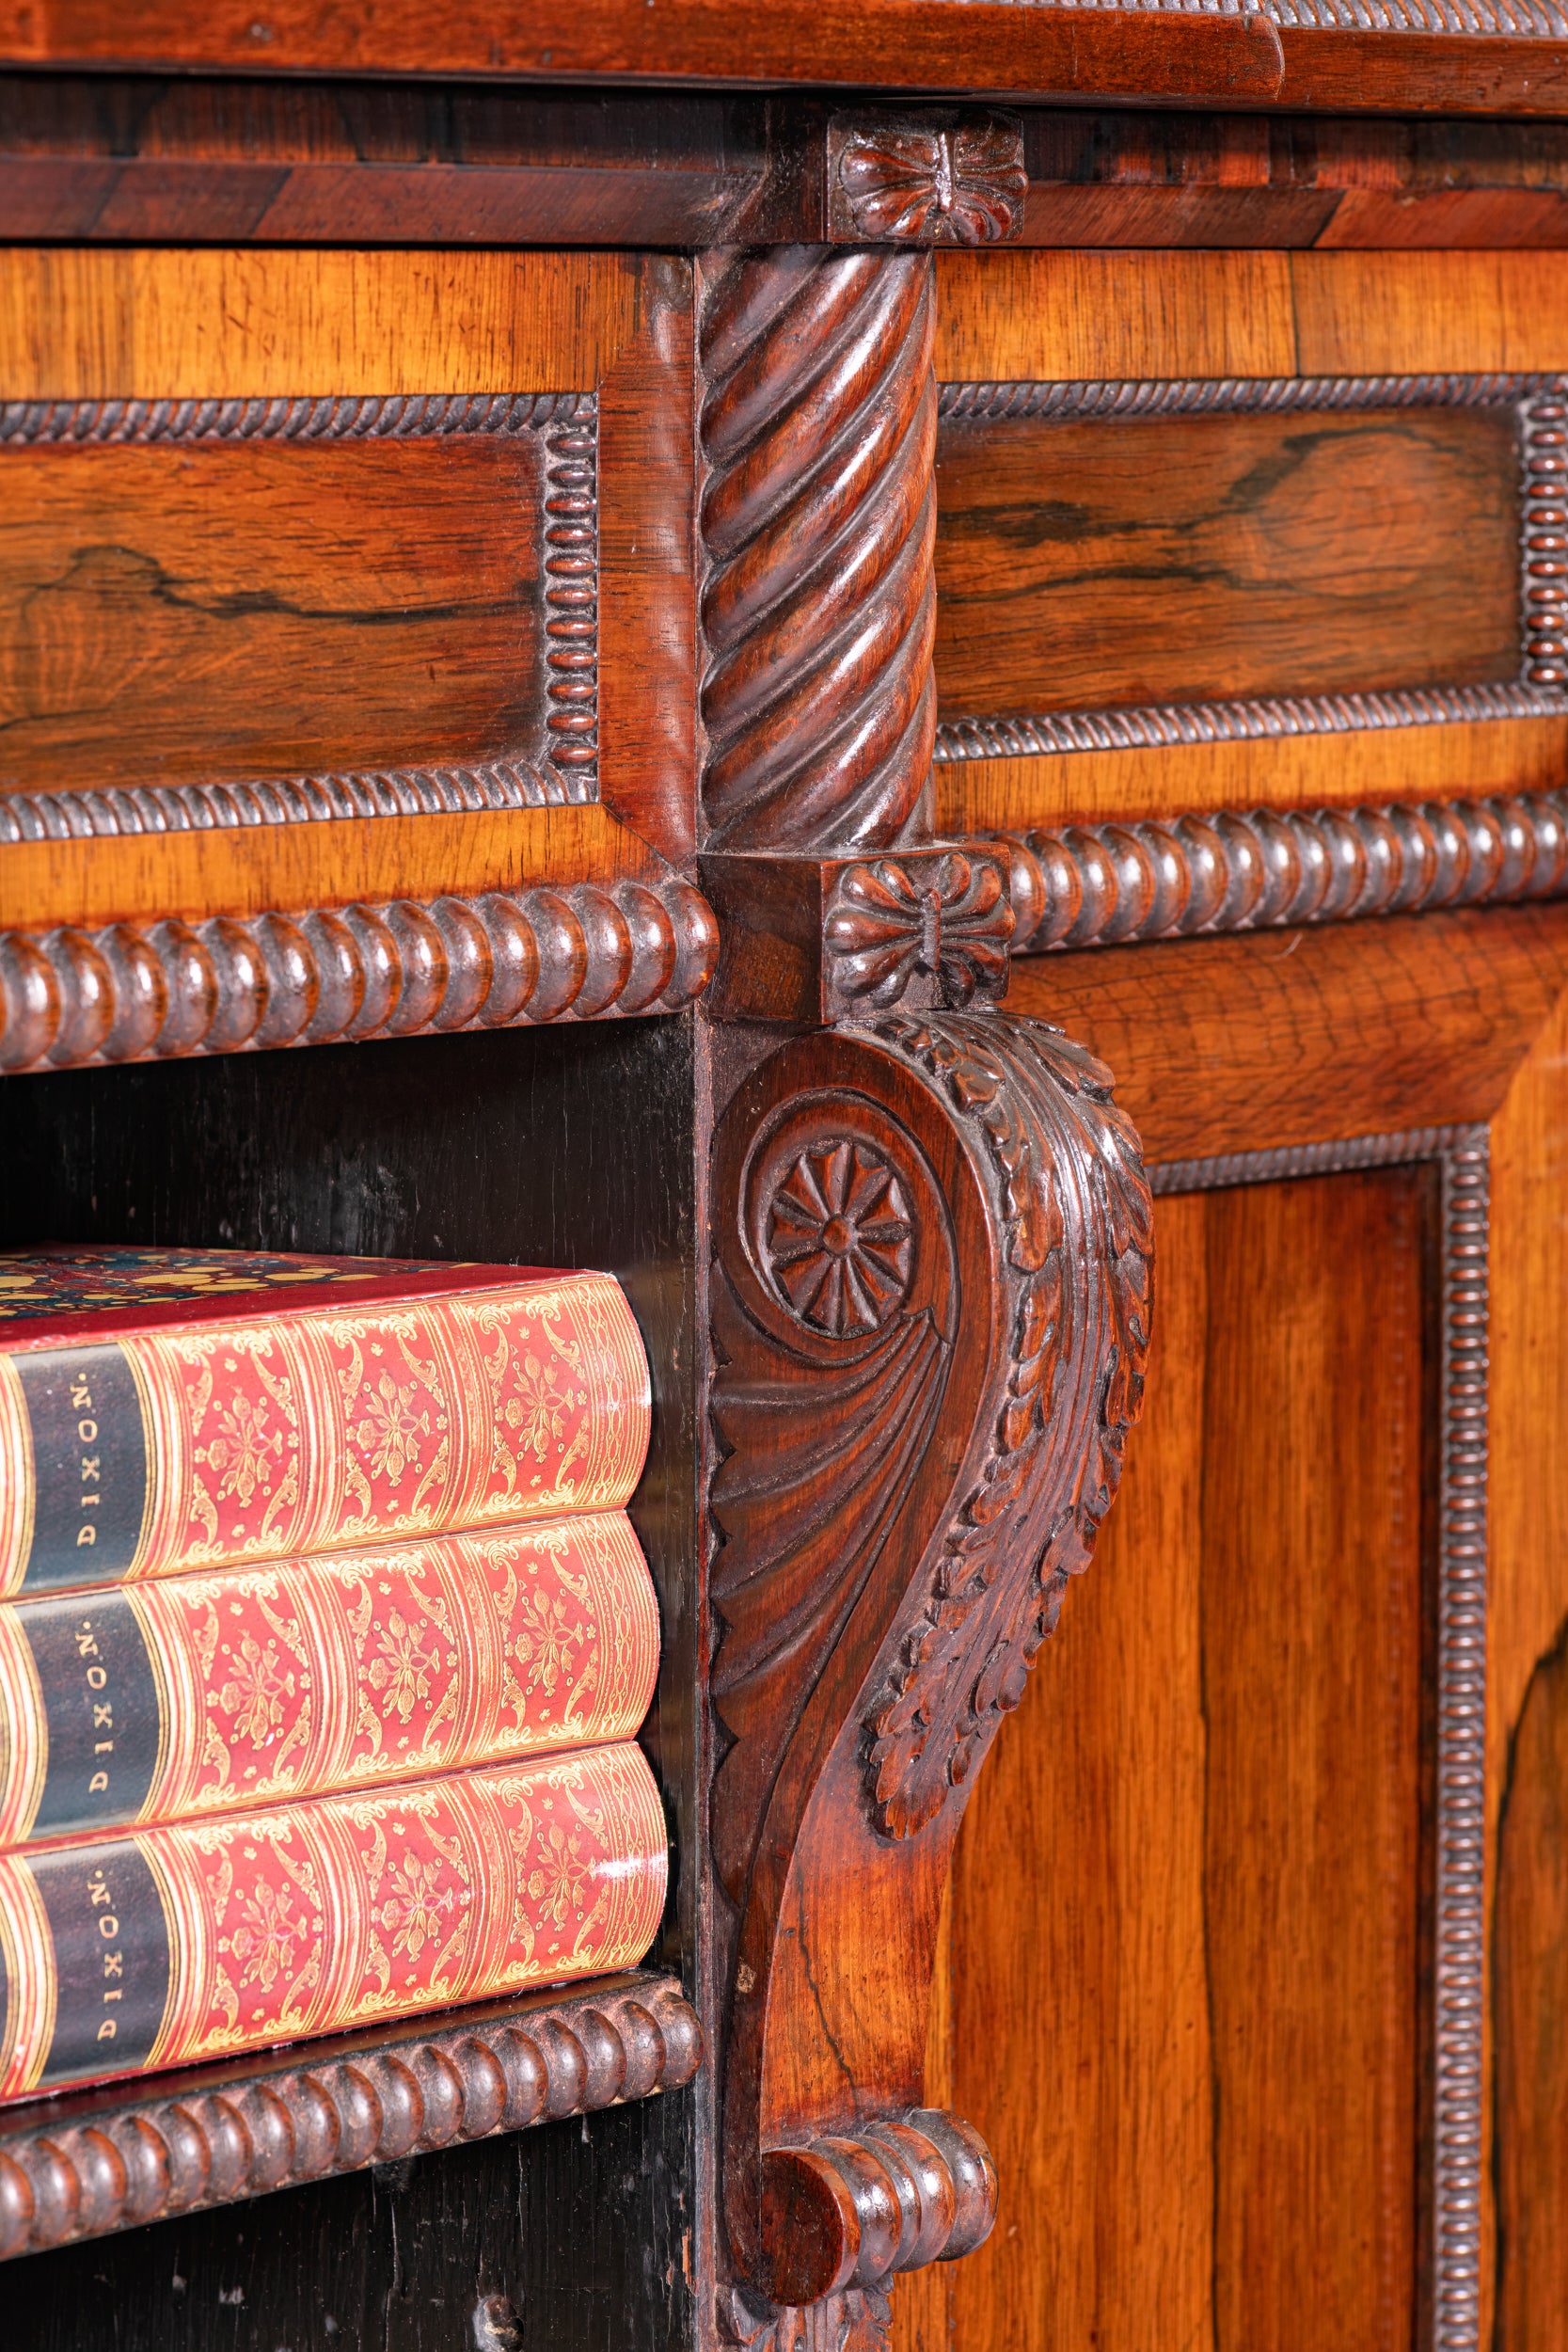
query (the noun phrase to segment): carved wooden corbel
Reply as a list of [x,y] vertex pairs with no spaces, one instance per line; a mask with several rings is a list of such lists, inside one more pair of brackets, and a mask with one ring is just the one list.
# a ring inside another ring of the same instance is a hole
[[799,1038],[769,1057],[736,1091],[716,1136],[712,1514],[720,1544],[711,1584],[721,1629],[710,1688],[728,1747],[713,1786],[712,1853],[736,1921],[723,2122],[723,2218],[743,2280],[729,2332],[745,2343],[772,2327],[756,2296],[791,2308],[840,2297],[832,2328],[874,2328],[874,2298],[896,2270],[968,2250],[990,2230],[996,2192],[989,2156],[966,2125],[922,2109],[922,2059],[942,1891],[968,1786],[1109,1509],[1141,1391],[1148,1316],[1151,1209],[1134,1135],[1110,1101],[1108,1074],[1082,1049],[1039,1024],[983,1013],[912,1015]]
[[710,1417],[715,1755],[710,1829],[722,2049],[719,2333],[757,2352],[879,2352],[893,2275],[977,2246],[994,2220],[997,2180],[974,2129],[922,2104],[927,2017],[942,1897],[966,1791],[1111,1503],[1141,1392],[1148,1318],[1151,1208],[1134,1135],[1111,1102],[1108,1073],[1057,1031],[999,1012],[1015,924],[1011,845],[932,840],[934,422],[930,256],[822,247],[717,256],[702,264],[700,457],[705,651],[702,881],[721,935],[708,1018],[796,1025],[802,1033],[771,1052],[733,1038],[721,1058],[733,1085],[713,1142]]

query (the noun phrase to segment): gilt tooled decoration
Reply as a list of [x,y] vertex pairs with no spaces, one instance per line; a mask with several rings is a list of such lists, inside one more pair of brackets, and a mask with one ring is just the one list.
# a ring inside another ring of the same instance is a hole
[[1027,183],[1022,126],[1005,117],[983,115],[947,122],[920,119],[868,127],[841,119],[829,126],[829,230],[835,235],[862,240],[974,246],[1017,238],[1022,231]]

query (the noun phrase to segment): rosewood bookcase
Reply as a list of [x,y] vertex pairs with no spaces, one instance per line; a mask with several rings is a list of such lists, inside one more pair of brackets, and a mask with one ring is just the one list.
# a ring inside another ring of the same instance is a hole
[[644,1742],[667,1797],[674,1868],[661,1940],[633,1975],[0,2113],[4,2342],[61,2352],[1544,2352],[1568,2297],[1568,18],[1557,0],[1301,0],[1087,8],[1004,0],[502,0],[493,6],[0,0],[0,1247],[96,1239],[599,1264],[625,1282],[654,1362],[654,1449],[632,1511],[660,1591],[664,1664]]

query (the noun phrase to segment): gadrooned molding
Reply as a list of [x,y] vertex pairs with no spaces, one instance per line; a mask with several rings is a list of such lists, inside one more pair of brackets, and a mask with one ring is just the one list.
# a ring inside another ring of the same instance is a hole
[[570,1995],[539,1995],[452,2012],[439,2029],[360,2032],[261,2060],[243,2060],[21,2106],[0,2121],[0,2261],[276,2190],[678,2089],[694,2078],[704,2055],[700,2024],[673,1978],[632,1971]]
[[[1134,12],[1240,17],[1251,15],[1284,29],[1323,30],[1444,36],[1479,39],[1561,40],[1568,35],[1568,14],[1550,0],[1113,0],[1114,7]],[[1106,0],[1058,0],[1058,5],[1082,8],[1104,7]]]
[[546,424],[594,423],[597,413],[596,395],[591,392],[356,397],[343,396],[162,400],[126,399],[0,403],[0,446],[67,445],[273,439],[302,441],[393,437],[427,437],[456,434],[518,435]]
[[1151,417],[1489,406],[1513,409],[1520,436],[1521,672],[1507,683],[1196,701],[1173,704],[963,717],[938,723],[933,757],[951,762],[1382,730],[1408,726],[1561,715],[1568,710],[1568,541],[1561,501],[1568,484],[1568,382],[1551,373],[1490,373],[1392,376],[979,382],[941,385],[938,416],[947,424],[1132,420]]
[[296,914],[118,924],[91,933],[76,929],[0,933],[0,1071],[36,1070],[679,1009],[702,993],[718,958],[718,928],[705,898],[686,882],[668,876],[654,883],[579,884],[421,902],[406,899]]
[[539,808],[560,803],[562,789],[529,763],[508,759],[477,766],[443,766],[225,784],[90,788],[28,793],[0,793],[0,844],[237,829],[273,823]]
[[989,837],[1009,854],[1015,954],[1237,931],[1559,897],[1568,890],[1568,792],[1336,809],[1225,812]]

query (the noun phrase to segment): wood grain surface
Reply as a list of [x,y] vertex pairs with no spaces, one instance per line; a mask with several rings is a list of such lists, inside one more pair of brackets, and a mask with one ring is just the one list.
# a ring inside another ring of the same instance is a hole
[[1154,1162],[1490,1118],[1568,982],[1568,905],[1398,917],[1364,924],[1016,959],[1007,1009],[1059,1023],[1116,1070],[1118,1093]]
[[0,400],[229,398],[593,389],[633,327],[641,271],[636,257],[578,252],[275,250],[0,247]]
[[1514,21],[1497,8],[1437,17],[1447,30],[1326,27],[1181,11],[1015,8],[1001,0],[779,0],[762,16],[739,0],[670,0],[652,17],[643,0],[556,0],[497,8],[481,22],[462,7],[395,0],[343,6],[325,15],[306,0],[282,0],[260,19],[232,0],[192,16],[175,0],[142,6],[129,29],[103,0],[8,0],[0,17],[0,56],[8,62],[254,70],[621,77],[878,86],[895,73],[902,89],[1232,103],[1257,103],[1328,110],[1425,108],[1449,112],[1562,113],[1566,85],[1560,49],[1546,40],[1514,37]]
[[939,314],[936,366],[942,381],[1523,371],[1568,369],[1568,255],[1498,252],[1072,252],[1009,249],[999,253],[938,253]]
[[1489,721],[1011,759],[940,762],[934,770],[939,834],[957,834],[1243,807],[1340,806],[1556,788],[1568,770],[1568,717]]
[[300,446],[279,441],[5,451],[0,456],[0,790],[186,783],[515,755],[543,764],[545,749],[541,555],[544,445],[532,432]]
[[955,2097],[989,2132],[1004,2185],[992,2241],[950,2273],[951,2325],[911,2312],[896,2341],[958,2352],[1131,2352],[1151,2339],[1218,2352],[1291,2352],[1307,2339],[1332,2352],[1394,2352],[1410,2342],[1414,2294],[1416,2000],[1424,1179],[1401,1171],[1159,1202],[1160,1316],[1146,1429],[1091,1589],[1074,1594],[1053,1652],[974,1800],[955,1863],[949,2048]]
[[1563,1788],[1564,1646],[1568,1634],[1568,1470],[1559,1435],[1568,1422],[1568,1225],[1561,1209],[1568,1161],[1568,1004],[1543,1029],[1493,1124],[1491,1576],[1488,1616],[1488,1816],[1496,1885],[1490,2004],[1495,2067],[1489,2115],[1494,2154],[1483,2186],[1497,2195],[1497,2235],[1488,2245],[1482,2282],[1495,2293],[1495,2312],[1483,2307],[1481,2339],[1502,2352],[1533,2352],[1560,2333],[1567,2284],[1562,2233],[1554,2223],[1568,2189],[1562,2119],[1568,2100],[1568,2052],[1561,2026],[1568,1996],[1568,1905],[1560,1820]]
[[1507,681],[1520,669],[1517,424],[1506,409],[1430,408],[1335,414],[1180,416],[1154,420],[946,421],[939,431],[936,668],[941,719],[1239,697]]
[[347,818],[177,834],[7,844],[0,851],[0,926],[41,930],[63,924],[96,928],[121,920],[171,915],[188,919],[456,892],[467,896],[541,884],[649,880],[663,869],[644,840],[598,806]]

